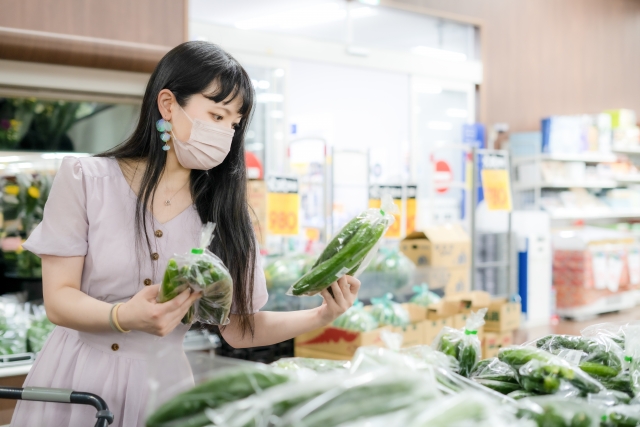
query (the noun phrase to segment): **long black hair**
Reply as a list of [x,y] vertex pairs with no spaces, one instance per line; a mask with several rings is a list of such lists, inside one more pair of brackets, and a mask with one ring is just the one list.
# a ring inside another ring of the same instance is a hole
[[[201,41],[191,41],[178,45],[166,54],[157,65],[148,82],[141,107],[140,117],[136,128],[128,139],[110,151],[98,155],[104,157],[113,157],[119,160],[144,160],[148,164],[142,178],[136,204],[135,227],[139,241],[145,242],[151,257],[151,242],[146,230],[148,217],[146,207],[152,202],[166,163],[166,153],[161,149],[164,144],[156,127],[156,121],[162,118],[157,105],[158,93],[166,88],[174,94],[179,104],[184,107],[193,94],[202,94],[209,99],[219,103],[240,97],[242,104],[241,111],[242,119],[235,131],[229,154],[221,164],[208,171],[192,170],[190,177],[191,195],[202,223],[213,222],[217,223],[214,240],[208,248],[221,259],[229,269],[234,282],[233,299],[243,333],[250,331],[253,335],[252,309],[256,251],[256,243],[246,198],[246,175],[244,137],[253,110],[254,92],[249,75],[237,61],[217,45]],[[214,93],[203,93],[215,82]]]

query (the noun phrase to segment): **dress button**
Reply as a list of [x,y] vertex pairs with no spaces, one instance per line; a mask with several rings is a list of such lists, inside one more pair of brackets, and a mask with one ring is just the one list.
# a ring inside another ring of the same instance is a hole
[[119,349],[119,345],[117,343],[113,343],[115,344],[112,344],[111,349],[114,351],[118,351]]
[[152,253],[151,256],[152,260],[154,260],[154,261],[159,259],[159,254],[157,253]]
[[156,230],[155,232],[155,236],[159,238],[161,238],[163,236],[163,232],[160,230]]
[[144,285],[146,286],[150,286],[152,284],[152,280],[147,278],[147,279],[144,280]]

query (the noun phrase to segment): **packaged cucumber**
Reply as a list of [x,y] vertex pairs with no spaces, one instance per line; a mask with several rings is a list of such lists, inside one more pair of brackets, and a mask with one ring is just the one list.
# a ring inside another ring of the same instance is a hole
[[615,427],[634,427],[640,425],[640,405],[619,405],[608,409],[606,422],[601,425]]
[[376,321],[382,326],[407,326],[410,322],[409,312],[399,303],[393,301],[393,296],[390,292],[379,298],[373,298],[372,301],[371,314]]
[[430,291],[428,286],[425,282],[420,285],[416,286],[412,288],[414,295],[410,300],[410,302],[418,305],[426,307],[441,300],[441,297],[433,292]]
[[518,404],[519,408],[518,415],[520,418],[532,420],[540,427],[599,427],[603,414],[602,408],[592,405],[582,399],[568,398],[561,398],[554,396],[539,396],[519,400]]
[[320,373],[324,372],[341,371],[347,372],[351,365],[351,361],[322,359],[299,357],[289,357],[287,358],[282,358],[272,363],[271,366],[287,371],[294,371],[302,369],[308,369]]
[[175,256],[169,260],[157,299],[161,304],[174,298],[186,289],[190,288],[196,292],[202,292],[204,296],[197,300],[181,322],[188,324],[196,321],[214,325],[226,325],[229,321],[229,315],[233,298],[233,282],[229,272],[223,262],[215,255],[207,249],[213,238],[215,223],[208,223],[203,228],[200,240],[200,247],[192,249],[190,253]]
[[393,213],[397,212],[397,208],[390,196],[383,197],[381,208],[369,209],[363,212],[346,224],[342,229],[329,243],[311,269],[292,285],[286,294],[296,296],[307,296],[316,295],[338,279],[345,275],[357,276],[366,268],[376,253],[381,238],[394,221]]
[[624,359],[629,367],[630,387],[634,395],[635,396],[640,395],[640,326],[634,325],[625,328],[625,355]]
[[485,324],[484,318],[488,309],[484,308],[470,314],[467,320],[465,328],[461,330],[455,329],[448,327],[444,327],[433,343],[433,348],[457,359],[460,365],[460,376],[469,377],[476,365],[480,361],[481,353],[481,344],[477,334],[478,329]]
[[356,300],[353,305],[344,313],[334,320],[333,326],[352,331],[363,332],[374,330],[378,327],[378,323],[371,313],[363,308],[364,306],[362,302]]
[[476,366],[470,376],[473,379],[481,379],[507,382],[517,384],[517,376],[515,371],[512,367],[496,358],[491,358],[489,359],[481,360]]

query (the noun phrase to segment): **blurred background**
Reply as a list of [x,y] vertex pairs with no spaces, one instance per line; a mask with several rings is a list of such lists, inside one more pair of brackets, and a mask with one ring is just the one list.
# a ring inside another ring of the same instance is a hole
[[378,256],[362,275],[364,302],[391,292],[398,301],[409,300],[416,285],[426,284],[438,295],[453,296],[479,290],[521,305],[523,335],[536,328],[579,330],[582,321],[611,311],[628,318],[640,299],[640,137],[636,113],[640,110],[640,3],[636,0],[269,0],[0,0],[0,188],[2,200],[0,292],[19,293],[30,302],[42,298],[40,260],[20,247],[40,220],[50,185],[62,157],[92,155],[116,146],[132,132],[147,79],[160,58],[171,48],[189,39],[217,43],[238,59],[250,74],[257,95],[254,114],[246,139],[249,196],[270,290],[269,310],[291,310],[316,306],[319,299],[286,297],[285,290],[303,274],[326,243],[349,220],[367,207],[377,207],[388,193],[398,207],[395,225],[387,233]]

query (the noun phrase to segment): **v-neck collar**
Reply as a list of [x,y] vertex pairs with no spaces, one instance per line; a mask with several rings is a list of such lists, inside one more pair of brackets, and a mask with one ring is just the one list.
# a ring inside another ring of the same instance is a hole
[[[137,200],[138,196],[137,195],[127,180],[116,158],[111,158],[113,161],[118,172],[119,177],[128,190],[129,196],[136,200]],[[164,222],[160,222],[150,210],[145,207],[145,211],[151,216],[154,222],[164,227],[184,214],[189,210],[194,208],[193,203],[170,219]]]

